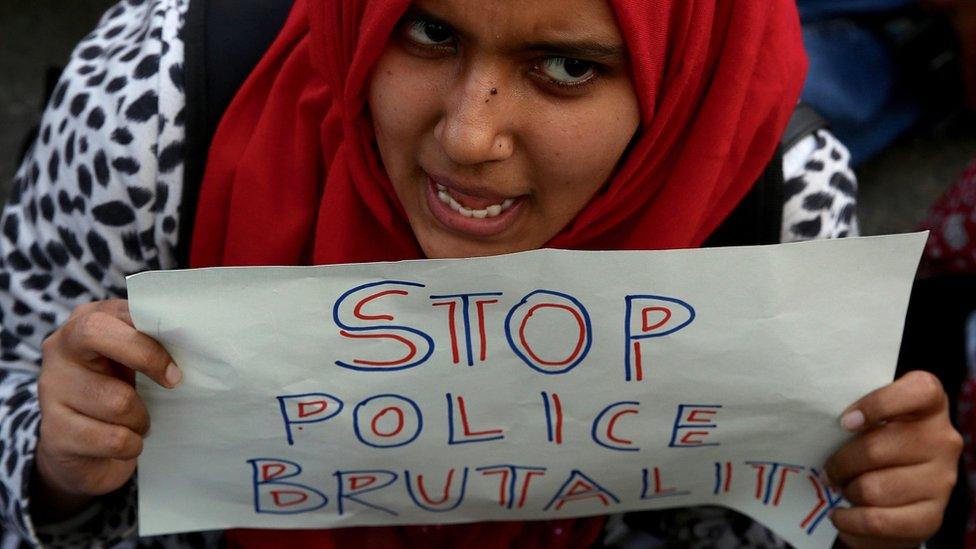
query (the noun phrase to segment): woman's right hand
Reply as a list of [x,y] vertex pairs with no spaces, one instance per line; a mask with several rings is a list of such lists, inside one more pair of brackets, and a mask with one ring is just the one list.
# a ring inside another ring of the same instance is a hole
[[109,300],[82,305],[75,309],[68,321],[44,341],[38,389],[41,418],[32,489],[32,509],[39,520],[61,520],[79,511],[95,496],[106,494],[119,488],[132,477],[150,422],[145,404],[134,388],[135,372],[141,372],[163,387],[172,388],[179,384],[182,374],[166,351],[158,342],[134,329],[126,300]]

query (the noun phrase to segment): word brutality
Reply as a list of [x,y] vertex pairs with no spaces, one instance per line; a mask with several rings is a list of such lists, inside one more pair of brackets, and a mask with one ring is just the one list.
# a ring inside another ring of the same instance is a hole
[[[650,500],[688,496],[693,493],[666,481],[666,473],[659,467],[643,468],[635,475],[632,493],[626,494],[608,489],[593,476],[577,469],[559,472],[546,467],[504,464],[449,469],[444,477],[436,480],[436,489],[432,490],[429,472],[410,470],[395,471],[382,469],[333,471],[335,490],[327,496],[325,487],[313,486],[308,478],[298,481],[303,469],[294,461],[272,458],[248,459],[252,472],[254,508],[256,513],[286,515],[310,513],[327,509],[333,495],[335,512],[341,517],[350,512],[371,512],[391,517],[399,516],[400,512],[372,499],[383,492],[393,492],[397,499],[422,512],[443,513],[457,510],[464,504],[466,493],[497,493],[495,503],[504,510],[524,510],[534,488],[533,479],[553,474],[564,480],[556,491],[550,495],[539,511],[558,512],[580,501],[597,502],[611,513],[614,506],[638,500]],[[754,497],[762,506],[778,507],[789,482],[797,482],[809,486],[813,496],[810,508],[797,517],[797,527],[810,536],[834,508],[844,501],[842,496],[824,483],[818,470],[788,463],[764,461],[713,462],[713,471],[702,471],[715,477],[711,495],[725,495],[733,491],[733,478],[743,477],[741,489],[753,489]]]

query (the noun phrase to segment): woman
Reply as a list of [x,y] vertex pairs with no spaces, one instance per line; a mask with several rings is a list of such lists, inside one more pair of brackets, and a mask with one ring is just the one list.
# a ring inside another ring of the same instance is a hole
[[[700,245],[733,209],[771,158],[800,89],[804,67],[795,10],[786,0],[767,3],[570,0],[563,2],[437,0],[382,2],[300,0],[281,35],[231,105],[214,140],[193,231],[192,265],[300,264],[486,255],[550,246],[601,249],[646,249]],[[87,290],[100,285],[118,296],[119,275],[150,266],[171,267],[178,208],[158,186],[147,194],[144,177],[165,182],[179,165],[180,105],[145,84],[150,79],[162,90],[181,87],[177,64],[158,66],[177,50],[181,11],[179,2],[150,3],[141,32],[118,22],[132,6],[122,5],[108,16],[96,38],[109,41],[143,32],[151,51],[124,44],[80,46],[78,63],[59,89],[3,222],[10,289],[4,310],[57,325],[39,353],[29,348],[48,332],[8,318],[3,434],[7,436],[4,516],[28,537],[40,531],[67,545],[72,531],[104,541],[131,534],[132,506],[114,499],[92,499],[129,484],[150,418],[127,381],[139,370],[166,387],[178,386],[181,372],[157,343],[132,329],[124,300],[77,304],[114,294]],[[853,406],[841,423],[862,434],[838,453],[826,468],[856,506],[832,517],[851,545],[919,542],[937,528],[955,470],[959,441],[948,421],[938,382],[923,376],[908,376]],[[600,518],[574,521],[419,529],[407,528],[271,534],[288,542],[406,544],[414,540],[442,543],[581,545],[597,543],[605,531]],[[798,152],[801,178],[845,157],[841,147],[820,133]],[[126,155],[100,148],[137,142],[131,126],[156,137],[149,154]],[[803,207],[834,201],[827,185],[802,197]],[[789,231],[820,234],[820,214],[815,229],[794,215]],[[104,67],[115,59],[138,63],[123,75]],[[87,103],[103,94],[129,93],[101,108]],[[850,177],[829,177],[836,189],[852,192]],[[41,357],[39,390],[29,361]],[[70,167],[78,190],[57,177]],[[831,216],[835,229],[847,203]],[[42,259],[51,269],[38,280]],[[42,416],[38,435],[36,391]]]

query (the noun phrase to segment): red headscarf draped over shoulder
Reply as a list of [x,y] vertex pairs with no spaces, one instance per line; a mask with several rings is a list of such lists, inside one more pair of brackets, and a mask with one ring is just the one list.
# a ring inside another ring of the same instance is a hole
[[[422,253],[377,155],[366,102],[371,71],[410,1],[406,0],[297,0],[284,29],[230,105],[215,135],[199,200],[191,249],[191,266],[323,264],[421,258]],[[799,95],[806,69],[797,12],[793,0],[610,0],[628,47],[633,79],[641,109],[640,131],[608,186],[548,246],[585,249],[656,249],[698,246],[729,215],[770,161]],[[542,524],[472,525],[441,531],[453,542],[489,546],[505,545],[519,539],[535,546],[588,545],[599,532],[599,521],[565,521],[562,527],[540,530]],[[419,529],[361,529],[318,534],[316,545],[327,547],[341,539],[366,541],[381,531],[384,545]]]

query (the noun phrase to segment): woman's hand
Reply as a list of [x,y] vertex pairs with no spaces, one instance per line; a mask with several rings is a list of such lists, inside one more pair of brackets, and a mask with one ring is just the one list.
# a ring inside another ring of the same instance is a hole
[[958,460],[962,449],[962,438],[950,424],[947,397],[938,378],[926,372],[913,371],[891,384],[872,392],[849,407],[841,419],[843,427],[860,434],[828,459],[825,469],[830,480],[852,504],[851,509],[835,509],[830,517],[840,533],[840,540],[849,547],[912,547],[923,542],[938,530],[952,488],[956,481]]
[[32,509],[40,520],[59,520],[77,512],[94,497],[116,490],[131,478],[150,423],[146,406],[133,387],[135,371],[143,373],[164,387],[174,387],[181,381],[181,373],[163,347],[153,339],[137,331],[133,327],[126,300],[112,300],[83,305],[77,308],[66,323],[45,340],[38,388],[41,419],[32,490]]

